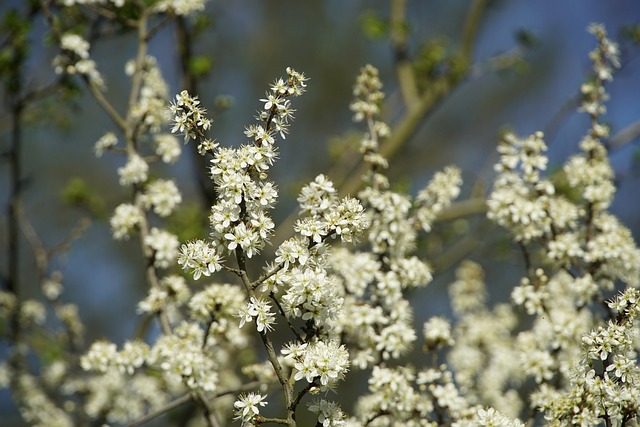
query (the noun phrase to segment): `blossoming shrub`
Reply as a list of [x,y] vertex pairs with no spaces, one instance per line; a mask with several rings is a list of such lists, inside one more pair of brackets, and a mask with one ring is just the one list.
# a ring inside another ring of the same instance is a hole
[[[524,138],[505,133],[498,147],[497,177],[487,200],[488,217],[511,233],[527,262],[522,280],[513,287],[510,301],[488,308],[482,266],[467,260],[461,264],[449,289],[454,320],[433,316],[416,332],[407,293],[432,281],[430,264],[414,254],[419,238],[460,193],[461,173],[455,166],[443,167],[415,197],[393,190],[384,172],[389,162],[378,149],[392,131],[380,118],[384,95],[376,68],[364,66],[354,85],[353,119],[364,127],[359,149],[367,167],[361,192],[342,198],[328,176],[320,175],[299,190],[299,214],[289,238],[275,246],[271,240],[276,225],[270,216],[279,192],[268,176],[294,118],[296,97],[305,94],[308,76],[291,68],[269,86],[253,124],[245,127],[246,142],[235,149],[209,138],[212,123],[197,96],[183,91],[171,99],[156,60],[147,53],[146,41],[158,29],[147,25],[155,14],[185,15],[201,9],[200,1],[161,1],[139,6],[134,21],[141,36],[136,58],[125,67],[132,80],[132,102],[121,114],[104,97],[105,83],[89,53],[89,41],[54,24],[61,52],[54,60],[54,70],[67,76],[79,75],[119,128],[120,138],[110,131],[95,143],[96,154],[114,153],[126,156],[125,165],[117,170],[120,184],[131,189],[132,198],[116,207],[109,221],[115,240],[140,239],[149,293],[138,303],[138,313],[159,323],[159,334],[129,340],[119,347],[102,339],[82,349],[83,326],[75,306],[60,303],[61,279],[53,277],[43,283],[43,293],[64,328],[58,344],[45,355],[25,337],[45,324],[47,312],[37,300],[19,300],[10,292],[0,292],[0,313],[15,347],[0,371],[0,384],[11,389],[25,422],[37,426],[108,425],[139,425],[190,402],[200,409],[193,414],[194,425],[219,426],[233,418],[242,426],[274,424],[294,426],[311,417],[320,426],[414,426],[635,425],[640,408],[639,325],[640,252],[630,233],[608,210],[616,189],[604,142],[609,130],[602,121],[607,97],[605,86],[619,65],[617,48],[598,24],[589,28],[599,43],[591,55],[594,75],[582,88],[582,110],[592,121],[580,145],[581,152],[568,159],[561,172],[571,191],[559,187],[547,173],[546,146],[541,132]],[[176,183],[153,172],[155,163],[174,163],[182,149],[174,134],[179,134],[206,159],[216,201],[210,206],[208,235],[184,243],[161,225],[183,201]],[[368,388],[361,396],[343,396],[343,383],[354,370],[365,372]],[[407,353],[420,345],[425,352],[424,365],[407,366]],[[65,6],[86,3],[118,9],[126,2],[69,2]],[[275,255],[263,266],[256,259],[269,246]],[[34,371],[27,358],[40,355],[39,373]]]

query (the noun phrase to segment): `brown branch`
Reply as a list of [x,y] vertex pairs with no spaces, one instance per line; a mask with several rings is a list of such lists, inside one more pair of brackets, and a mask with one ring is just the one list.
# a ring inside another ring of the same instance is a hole
[[[125,426],[128,427],[137,427],[163,415],[170,411],[183,405],[191,401],[193,397],[188,393],[185,394],[169,402],[136,420],[132,421]],[[261,383],[257,381],[253,381],[237,388],[219,391],[214,394],[209,400],[213,400],[230,394],[237,394],[241,392],[253,390],[261,385]]]
[[[268,335],[266,329],[258,333],[267,353],[268,359],[272,366],[281,385],[285,399],[285,404],[287,408],[287,422],[290,427],[296,427],[295,416],[295,407],[291,405],[294,403],[293,394],[293,389],[285,372],[278,358],[273,344]],[[235,250],[236,259],[238,264],[238,268],[241,273],[240,277],[248,295],[252,297],[255,293],[252,287],[252,283],[249,278],[246,271],[246,260],[243,249],[238,245]]]
[[419,95],[414,71],[409,56],[407,42],[406,1],[407,0],[391,0],[390,9],[390,32],[391,44],[394,52],[395,68],[401,94],[407,109],[410,110],[416,107],[419,101]]
[[488,0],[474,0],[468,11],[462,33],[463,34],[462,38],[461,53],[464,58],[470,63],[478,29],[488,2]]
[[[415,133],[420,125],[468,74],[475,38],[488,0],[475,0],[470,7],[462,30],[463,36],[458,57],[458,69],[436,79],[432,83],[420,97],[415,106],[407,110],[405,114],[392,129],[391,136],[380,147],[380,154],[390,161]],[[333,181],[342,194],[347,195],[356,194],[361,186],[361,176],[367,171],[367,165],[363,164],[359,156],[350,155],[344,157],[333,166],[327,174]],[[275,241],[284,240],[285,233],[289,233],[297,215],[297,211],[292,211],[279,226],[275,233]],[[391,11],[397,20],[405,15],[397,11]],[[391,5],[398,8],[404,5],[402,1],[398,0]]]
[[621,130],[610,138],[607,147],[610,151],[622,148],[625,145],[639,138],[640,136],[640,120],[637,120]]

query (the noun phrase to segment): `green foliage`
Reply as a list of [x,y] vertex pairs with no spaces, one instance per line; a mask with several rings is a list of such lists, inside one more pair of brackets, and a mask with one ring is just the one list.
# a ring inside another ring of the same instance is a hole
[[28,42],[27,37],[30,27],[30,22],[25,18],[21,16],[17,10],[11,9],[5,14],[0,26],[0,33],[9,40],[0,51],[0,76],[9,93],[17,93],[20,89],[20,70],[23,63],[28,52]]
[[367,9],[362,14],[360,20],[363,33],[366,37],[372,40],[380,40],[385,38],[389,31],[389,25],[387,21],[383,19],[372,9]]
[[516,32],[515,37],[518,44],[524,48],[528,49],[533,47],[539,43],[538,38],[535,34],[528,30],[523,28],[521,28]]
[[205,14],[199,14],[192,19],[192,33],[195,38],[200,35],[212,25],[211,19],[210,19],[209,15]]
[[100,192],[93,188],[82,178],[75,177],[68,180],[60,195],[63,201],[67,204],[81,208],[86,209],[95,217],[102,220],[107,218],[107,214],[106,205],[104,199],[101,197]]
[[433,77],[443,70],[441,68],[448,56],[449,41],[441,38],[428,40],[421,44],[414,64],[414,68],[417,75],[421,77]]
[[198,203],[185,203],[168,218],[166,229],[177,236],[180,242],[192,241],[200,237],[206,233],[205,225],[207,224],[207,220],[206,213]]
[[416,81],[419,91],[423,92],[427,90],[435,79],[444,77],[449,81],[453,82],[457,81],[466,74],[469,65],[467,59],[461,54],[453,50],[449,40],[441,38],[424,41],[419,48],[413,66],[416,77]]
[[189,70],[192,75],[197,78],[203,77],[210,73],[213,67],[214,62],[210,56],[203,55],[199,55],[191,58],[189,65]]
[[620,31],[621,31],[621,36],[629,40],[636,45],[640,45],[640,25],[636,24],[634,25],[623,26]]

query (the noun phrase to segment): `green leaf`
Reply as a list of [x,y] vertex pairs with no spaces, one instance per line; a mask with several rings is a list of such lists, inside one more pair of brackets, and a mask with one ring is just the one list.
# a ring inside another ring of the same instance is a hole
[[640,25],[629,25],[623,26],[620,30],[621,36],[626,39],[630,40],[634,45],[640,45]]
[[91,186],[83,179],[79,177],[74,177],[67,182],[61,193],[61,197],[64,202],[70,205],[88,209],[97,219],[105,219],[107,216],[104,199],[101,197],[99,192],[91,188]]
[[192,57],[189,63],[189,70],[191,74],[195,77],[202,77],[208,74],[211,70],[213,66],[213,62],[211,58],[207,56],[202,55]]
[[520,29],[516,31],[515,37],[517,41],[522,47],[527,48],[531,48],[538,44],[538,39],[536,35],[532,32],[528,30],[524,29]]
[[372,40],[379,40],[385,38],[388,32],[389,26],[387,22],[380,17],[375,11],[369,9],[365,10],[361,16],[361,24],[364,35],[368,38]]
[[191,241],[196,239],[201,238],[205,235],[205,225],[207,222],[207,217],[205,212],[198,203],[190,203],[182,206],[173,213],[168,219],[167,226],[167,230],[176,235],[181,242]]

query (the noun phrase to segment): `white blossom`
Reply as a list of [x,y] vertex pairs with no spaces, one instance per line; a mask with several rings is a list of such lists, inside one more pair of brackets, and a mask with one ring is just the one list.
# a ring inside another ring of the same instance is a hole
[[164,230],[153,227],[144,239],[144,244],[152,251],[153,255],[154,265],[160,268],[166,268],[175,262],[178,252],[179,241],[175,235]]
[[146,209],[153,208],[154,212],[160,216],[165,217],[169,216],[182,201],[181,195],[174,181],[158,179],[148,184],[142,197],[142,201]]
[[116,136],[111,132],[107,132],[97,141],[94,147],[94,150],[96,157],[101,157],[105,150],[107,150],[116,145],[118,141]]
[[143,182],[147,180],[149,168],[148,164],[138,153],[134,153],[129,156],[126,164],[124,167],[118,168],[118,174],[120,177],[120,185],[125,186]]
[[116,208],[114,214],[110,219],[110,223],[113,235],[116,240],[127,240],[134,228],[140,224],[143,220],[143,214],[136,206],[129,204],[123,203]]
[[254,393],[249,393],[247,394],[240,395],[234,404],[235,412],[235,419],[241,420],[241,424],[243,427],[253,425],[253,419],[260,414],[260,407],[264,407],[268,403],[264,400],[268,396]]

